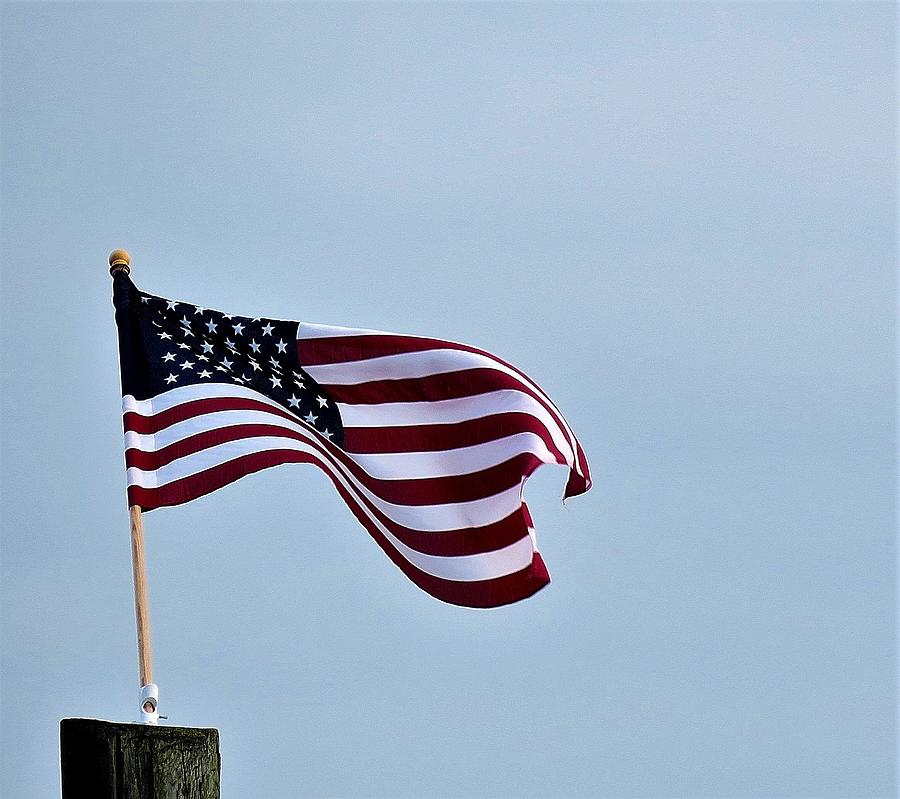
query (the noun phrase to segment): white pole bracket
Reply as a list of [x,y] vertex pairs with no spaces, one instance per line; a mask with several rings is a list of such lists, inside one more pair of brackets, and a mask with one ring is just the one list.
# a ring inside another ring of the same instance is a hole
[[157,725],[159,720],[158,704],[159,690],[157,685],[153,683],[149,683],[141,687],[140,698],[140,722],[146,724]]

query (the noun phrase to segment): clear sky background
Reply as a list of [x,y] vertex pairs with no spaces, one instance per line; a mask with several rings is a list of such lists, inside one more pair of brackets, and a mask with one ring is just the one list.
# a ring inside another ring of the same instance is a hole
[[560,506],[564,469],[543,468],[527,490],[553,583],[529,601],[489,612],[447,606],[417,590],[380,552],[316,469],[296,465],[266,471],[188,505],[145,516],[156,674],[168,723],[221,730],[223,797],[893,797],[896,785],[895,299],[896,15],[892,4],[266,5],[4,4],[2,8],[2,635],[0,796],[39,799],[56,793],[60,717],[136,718],[137,671],[116,346],[106,254],[117,246],[131,250],[135,283],[149,291],[226,311],[425,334],[476,343],[521,366],[554,397],[583,441],[595,475],[594,491]]

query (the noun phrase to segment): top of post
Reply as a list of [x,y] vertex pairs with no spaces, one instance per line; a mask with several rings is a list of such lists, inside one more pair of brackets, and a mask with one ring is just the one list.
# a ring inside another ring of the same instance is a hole
[[109,256],[110,274],[114,275],[122,271],[126,276],[130,274],[130,255],[126,250],[120,249],[116,249],[111,252]]

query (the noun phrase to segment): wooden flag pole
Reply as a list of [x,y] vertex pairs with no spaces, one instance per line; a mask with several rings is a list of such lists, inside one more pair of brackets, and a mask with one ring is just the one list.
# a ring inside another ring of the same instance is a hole
[[137,505],[131,505],[130,511],[131,545],[134,587],[140,681],[142,687],[153,683],[152,664],[152,649],[150,631],[149,611],[141,508]]
[[[153,683],[152,662],[152,650],[150,630],[149,611],[141,506],[133,504],[130,508],[130,523],[132,559],[139,668],[141,690],[140,697],[141,722],[151,724],[158,724],[158,687]],[[119,272],[130,275],[130,255],[124,250],[115,250],[109,255],[110,274],[114,276]]]

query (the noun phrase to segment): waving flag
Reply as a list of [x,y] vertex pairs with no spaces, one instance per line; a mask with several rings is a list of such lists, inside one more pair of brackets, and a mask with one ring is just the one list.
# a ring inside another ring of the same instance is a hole
[[312,463],[324,471],[356,517],[395,564],[418,586],[443,601],[473,607],[499,606],[528,597],[548,583],[550,577],[536,548],[532,520],[523,499],[524,480],[542,463],[559,463],[569,468],[565,497],[584,493],[591,487],[588,464],[580,444],[559,410],[535,383],[513,366],[477,348],[437,339],[231,315],[143,293],[121,272],[114,275],[114,300],[119,337],[129,503],[145,510],[187,502],[261,469],[287,463]]

